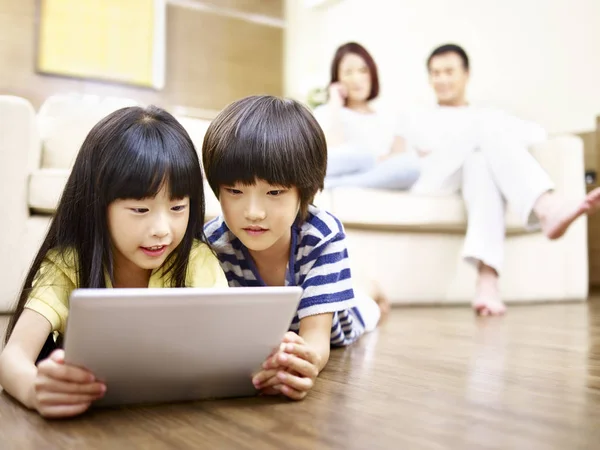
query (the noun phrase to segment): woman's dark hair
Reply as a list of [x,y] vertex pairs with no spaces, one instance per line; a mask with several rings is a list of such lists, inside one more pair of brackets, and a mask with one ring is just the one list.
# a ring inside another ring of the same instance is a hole
[[239,183],[250,185],[261,179],[272,185],[298,188],[300,196],[300,219],[306,219],[308,206],[313,200],[317,192],[323,188],[327,161],[327,150],[325,137],[321,128],[309,110],[297,101],[270,96],[250,96],[237,101],[227,106],[212,122],[208,128],[203,143],[203,167],[210,187],[218,198],[220,186],[229,186]]
[[469,58],[465,50],[461,47],[455,44],[445,44],[440,46],[433,50],[427,60],[427,68],[429,71],[431,61],[434,57],[443,55],[453,53],[459,56],[462,61],[464,69],[468,72],[470,67]]
[[24,308],[36,277],[48,252],[56,252],[66,263],[68,254],[73,254],[78,288],[106,288],[105,270],[114,286],[113,255],[107,220],[108,205],[118,199],[141,199],[155,196],[163,186],[168,186],[171,199],[190,198],[189,220],[183,240],[164,263],[164,275],[172,287],[185,287],[188,260],[194,239],[206,242],[203,230],[205,210],[202,175],[198,155],[186,130],[172,115],[157,107],[151,106],[146,108],[128,107],[113,112],[93,127],[81,146],[46,236],[29,270],[6,334],[6,342]]
[[330,83],[334,83],[339,81],[339,67],[343,57],[349,54],[355,54],[361,57],[365,62],[369,70],[371,81],[371,90],[369,96],[367,97],[367,101],[374,99],[379,95],[379,82],[377,66],[374,60],[368,51],[360,44],[353,42],[349,42],[339,47],[336,51],[331,66],[331,72]]

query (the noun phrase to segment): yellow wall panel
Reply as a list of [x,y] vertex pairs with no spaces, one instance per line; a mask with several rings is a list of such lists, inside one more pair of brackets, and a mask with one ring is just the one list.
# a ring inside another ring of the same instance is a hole
[[164,3],[156,0],[41,0],[39,14],[38,53],[37,67],[40,72],[76,77],[108,80],[151,87],[162,87],[162,81],[164,36]]

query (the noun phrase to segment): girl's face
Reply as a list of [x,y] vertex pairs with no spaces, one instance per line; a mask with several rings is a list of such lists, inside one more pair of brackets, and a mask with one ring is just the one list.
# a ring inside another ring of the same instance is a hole
[[169,186],[165,183],[155,197],[138,200],[134,199],[118,199],[108,205],[108,224],[113,250],[115,270],[135,271],[142,270],[151,271],[160,267],[177,246],[181,243],[187,228],[189,216],[189,197],[172,201],[169,197]]
[[371,89],[371,77],[369,69],[364,59],[359,55],[352,53],[348,53],[342,58],[338,67],[338,80],[346,89],[348,100],[352,102],[365,102],[369,96]]
[[291,227],[295,220],[299,211],[300,201],[299,191],[296,187],[286,188],[271,185],[263,180],[257,180],[254,185],[244,185],[239,183],[229,186],[221,186],[219,192],[219,199],[226,224],[233,233],[249,250],[256,257],[272,255],[278,255],[289,250],[291,235]]

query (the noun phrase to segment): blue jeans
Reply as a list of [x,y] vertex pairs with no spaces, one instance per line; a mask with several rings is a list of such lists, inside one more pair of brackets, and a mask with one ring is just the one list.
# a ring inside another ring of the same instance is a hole
[[376,162],[375,155],[347,147],[331,152],[328,156],[328,164],[325,182],[325,188],[347,187],[359,187],[380,189],[409,190],[419,177],[420,173],[419,157],[411,152],[405,152],[389,158],[380,163]]

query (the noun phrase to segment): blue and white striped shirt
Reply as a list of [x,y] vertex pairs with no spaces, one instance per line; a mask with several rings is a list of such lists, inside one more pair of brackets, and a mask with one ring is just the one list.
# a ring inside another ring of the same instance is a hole
[[[296,314],[290,326],[291,331],[298,332],[300,319],[308,316],[325,313],[333,313],[333,322],[331,332],[331,346],[346,346],[358,339],[364,332],[364,322],[356,306],[343,227],[339,220],[329,213],[309,205],[307,220],[300,225],[292,224],[290,258],[286,272],[286,286],[300,286],[304,291]],[[210,243],[217,255],[231,287],[250,286],[265,286],[247,249],[242,243],[229,229],[221,216],[205,224],[205,232]]]

